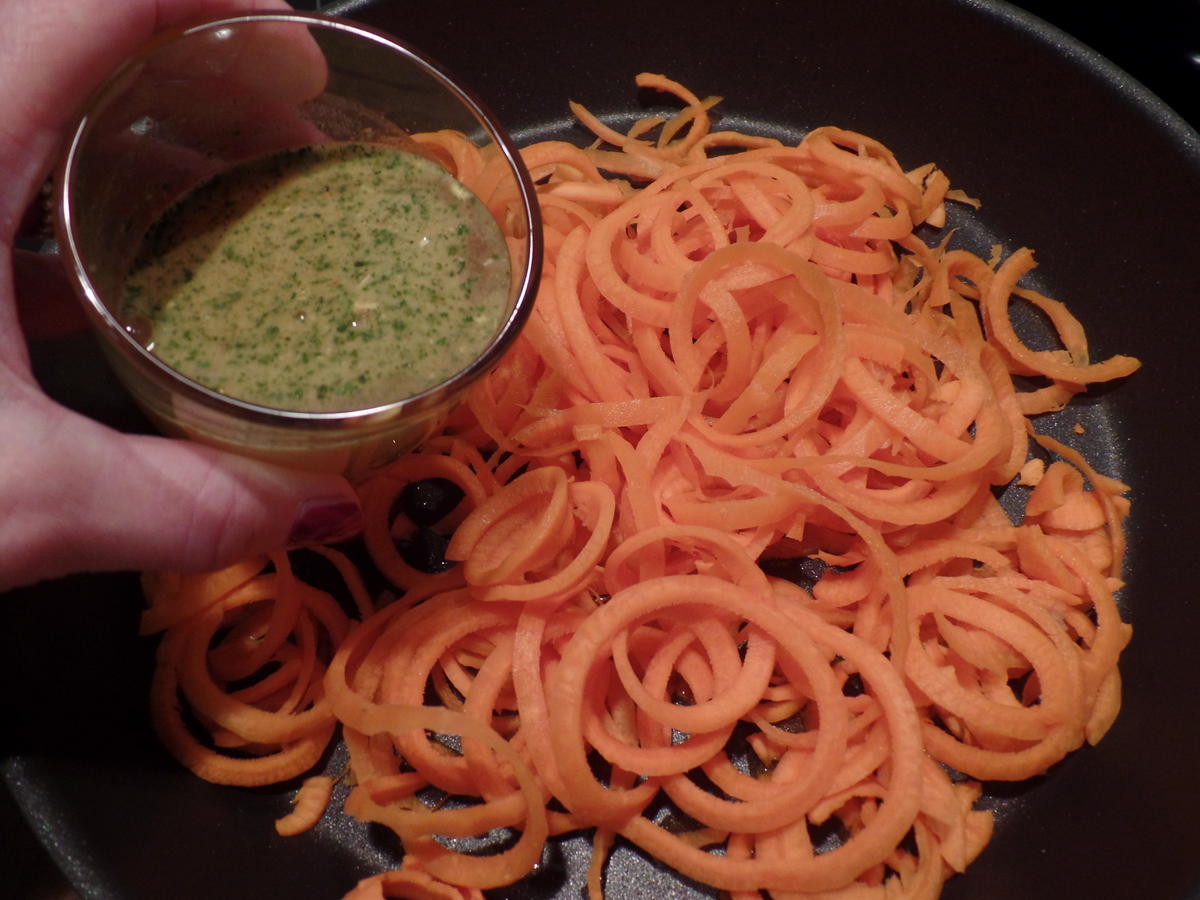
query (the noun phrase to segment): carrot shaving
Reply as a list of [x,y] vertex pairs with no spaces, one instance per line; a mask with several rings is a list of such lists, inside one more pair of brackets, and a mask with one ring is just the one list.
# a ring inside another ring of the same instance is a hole
[[1032,458],[1020,469],[1018,483],[1027,486],[1036,486],[1045,474],[1045,462],[1037,458]]
[[320,820],[329,804],[334,786],[334,779],[327,776],[312,776],[304,780],[294,800],[293,810],[288,814],[276,820],[275,825],[276,832],[282,836],[294,836],[310,829]]
[[[906,171],[880,141],[842,128],[817,128],[796,145],[712,128],[714,104],[663,75],[639,74],[637,85],[669,94],[683,108],[618,131],[576,102],[570,108],[597,140],[589,149],[548,141],[522,150],[542,202],[547,256],[537,305],[518,343],[448,418],[441,433],[362,484],[368,564],[399,596],[373,601],[349,556],[318,549],[341,580],[340,602],[296,578],[284,553],[203,576],[147,574],[144,632],[163,632],[153,691],[154,723],[169,751],[203,778],[242,785],[294,778],[315,764],[339,723],[354,780],[345,811],[394,830],[404,844],[403,867],[361,881],[346,898],[470,898],[528,875],[550,836],[594,828],[587,894],[603,897],[605,862],[619,835],[678,872],[735,898],[932,897],[983,850],[993,830],[992,813],[977,807],[982,781],[1030,779],[1106,733],[1120,710],[1119,656],[1132,635],[1117,606],[1129,487],[1095,470],[1077,451],[1036,431],[1030,416],[1063,406],[1092,383],[1128,377],[1140,363],[1122,355],[1093,363],[1082,324],[1060,303],[1019,283],[1034,265],[1028,248],[987,258],[915,237],[920,224],[944,225],[947,201],[979,205],[932,163]],[[497,161],[449,131],[413,138],[508,220]],[[1050,322],[1059,350],[1031,350],[1009,319],[1013,302],[1031,304]],[[309,828],[328,800],[329,779],[306,783],[279,833]],[[436,480],[460,498],[419,523],[404,510],[406,491]],[[427,572],[401,551],[422,529],[446,540],[445,561]],[[461,852],[457,841],[500,835],[488,854]],[[664,803],[693,824],[675,829],[653,812]],[[1024,505],[1011,519],[994,497],[1004,487]]]

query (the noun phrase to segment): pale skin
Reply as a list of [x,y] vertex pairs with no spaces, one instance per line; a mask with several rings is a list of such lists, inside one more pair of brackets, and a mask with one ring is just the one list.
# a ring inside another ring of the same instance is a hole
[[[184,441],[117,432],[55,403],[42,393],[31,374],[27,340],[82,322],[57,261],[13,249],[23,219],[56,161],[66,129],[82,101],[117,61],[157,30],[194,19],[235,11],[288,8],[270,0],[105,0],[0,0],[0,84],[11,85],[0,100],[0,283],[0,591],[73,572],[136,569],[208,570],[249,555],[293,544],[343,538],[357,530],[361,520],[352,486],[338,476],[298,473],[239,458]],[[286,83],[305,87],[295,76]]]

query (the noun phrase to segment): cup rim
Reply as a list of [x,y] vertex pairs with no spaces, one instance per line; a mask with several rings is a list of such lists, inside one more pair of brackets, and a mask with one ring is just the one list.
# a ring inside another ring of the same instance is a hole
[[[192,401],[257,424],[305,426],[321,429],[367,424],[370,420],[393,421],[406,412],[418,413],[443,404],[490,370],[516,339],[532,311],[542,269],[543,241],[540,211],[532,179],[516,145],[502,123],[478,95],[428,54],[377,28],[337,16],[303,11],[280,11],[224,15],[169,28],[153,35],[125,58],[92,93],[73,127],[55,179],[57,213],[55,220],[59,248],[81,300],[94,324],[116,340],[117,349],[158,371],[171,388]],[[146,348],[128,332],[104,302],[89,274],[73,228],[72,188],[78,156],[91,131],[95,110],[132,70],[165,44],[196,34],[225,27],[263,22],[284,22],[353,34],[392,49],[426,72],[468,108],[490,134],[516,178],[522,211],[528,228],[521,278],[511,310],[484,350],[471,363],[443,381],[416,394],[367,408],[336,411],[302,411],[270,407],[223,394],[177,371]]]

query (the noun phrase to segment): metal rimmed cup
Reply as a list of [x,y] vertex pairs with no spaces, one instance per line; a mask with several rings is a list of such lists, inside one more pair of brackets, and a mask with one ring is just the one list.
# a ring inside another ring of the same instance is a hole
[[[120,65],[95,94],[73,132],[57,179],[57,227],[61,253],[114,369],[141,408],[163,432],[299,468],[342,472],[359,479],[432,435],[469,386],[494,365],[516,337],[533,304],[541,267],[541,225],[532,182],[510,137],[477,97],[426,55],[381,32],[348,21],[307,13],[266,13],[226,17],[160,33]],[[124,280],[148,230],[173,203],[202,182],[245,161],[312,143],[370,141],[388,135],[444,130],[460,131],[489,154],[501,154],[507,165],[492,197],[481,197],[509,233],[512,264],[510,286],[499,328],[474,361],[441,383],[419,393],[368,408],[334,412],[309,412],[274,408],[232,398],[178,372],[145,347],[119,313]]]

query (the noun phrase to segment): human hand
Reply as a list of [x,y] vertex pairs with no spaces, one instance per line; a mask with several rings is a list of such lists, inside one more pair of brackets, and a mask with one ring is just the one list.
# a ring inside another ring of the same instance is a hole
[[183,441],[119,433],[54,403],[41,392],[31,373],[25,337],[44,325],[79,316],[55,262],[13,250],[20,222],[56,159],[68,122],[92,88],[130,51],[156,31],[197,18],[260,8],[289,8],[278,0],[130,0],[117,4],[96,0],[48,0],[19,4],[0,0],[0,83],[16,86],[0,105],[0,283],[0,590],[76,571],[135,569],[209,570],[254,553],[285,546],[346,538],[359,529],[361,516],[353,488],[339,476],[292,472]]

